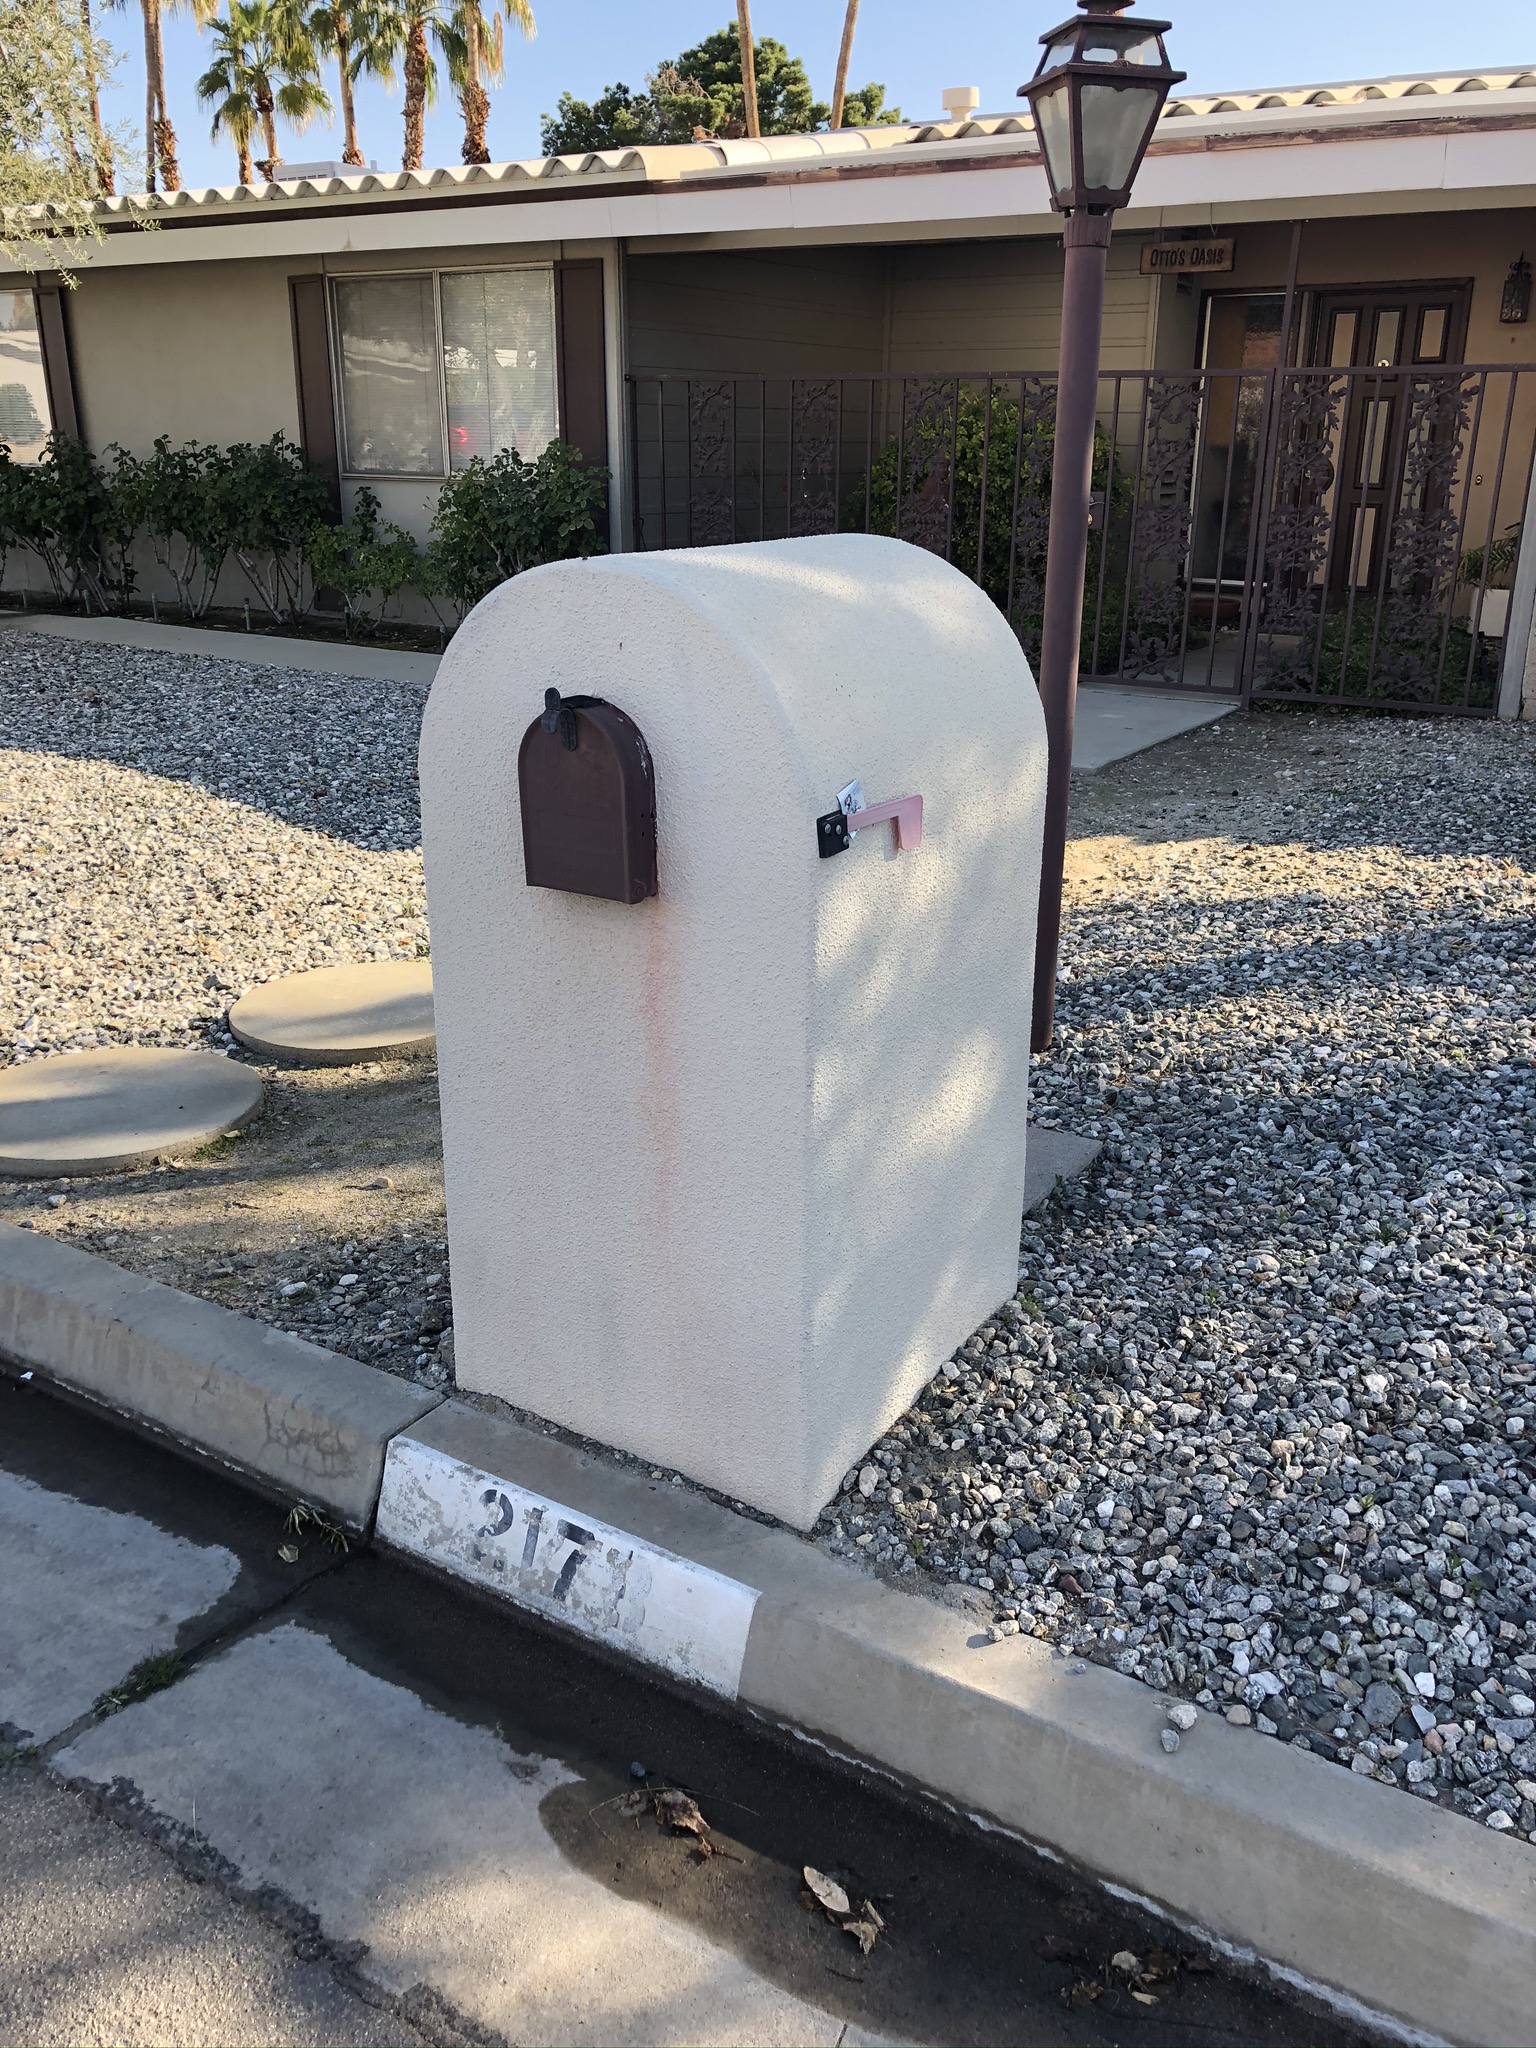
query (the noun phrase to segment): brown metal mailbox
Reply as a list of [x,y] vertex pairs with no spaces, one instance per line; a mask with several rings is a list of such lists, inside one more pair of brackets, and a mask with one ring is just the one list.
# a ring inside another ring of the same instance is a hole
[[557,889],[631,904],[657,894],[656,802],[653,765],[642,732],[621,709],[593,696],[564,696],[550,688],[544,713],[529,726],[520,745],[518,764],[526,885]]

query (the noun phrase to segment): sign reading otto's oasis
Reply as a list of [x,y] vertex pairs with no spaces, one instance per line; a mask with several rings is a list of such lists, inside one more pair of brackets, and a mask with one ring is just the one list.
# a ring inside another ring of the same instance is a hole
[[1227,238],[1144,244],[1141,251],[1140,271],[1144,275],[1173,274],[1181,275],[1231,272],[1234,266],[1235,238]]

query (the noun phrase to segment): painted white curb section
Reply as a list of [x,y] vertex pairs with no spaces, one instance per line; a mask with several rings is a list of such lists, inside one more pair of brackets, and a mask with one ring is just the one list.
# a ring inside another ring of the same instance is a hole
[[757,1590],[406,1436],[395,1438],[387,1453],[376,1527],[379,1540],[632,1656],[733,1700],[737,1699]]

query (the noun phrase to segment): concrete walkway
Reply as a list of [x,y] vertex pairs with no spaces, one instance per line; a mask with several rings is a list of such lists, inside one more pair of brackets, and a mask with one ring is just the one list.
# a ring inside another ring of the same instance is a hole
[[317,673],[425,684],[429,686],[437,670],[438,656],[341,642],[156,623],[133,619],[75,617],[29,612],[0,613],[0,627],[41,633],[79,642],[197,655]]
[[[0,628],[34,631],[77,641],[200,655],[305,671],[431,685],[440,657],[347,643],[105,618],[83,618],[26,612],[0,614]],[[1236,708],[1236,699],[1153,691],[1127,685],[1092,683],[1079,688],[1073,766],[1076,773],[1092,773],[1112,763],[1217,720]]]
[[1160,692],[1123,684],[1082,684],[1078,690],[1072,769],[1077,774],[1091,773],[1218,720],[1239,708],[1235,697],[1208,698],[1184,692]]

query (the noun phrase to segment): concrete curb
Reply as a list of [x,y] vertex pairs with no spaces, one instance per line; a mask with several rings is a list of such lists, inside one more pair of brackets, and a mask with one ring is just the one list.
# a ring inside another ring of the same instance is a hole
[[959,1607],[892,1587],[787,1532],[458,1400],[440,1404],[407,1384],[27,1233],[0,1227],[0,1351],[123,1414],[364,1525],[378,1497],[377,1541],[409,1559],[473,1585],[925,1792],[983,1826],[998,1828],[1405,2038],[1521,2048],[1530,2041],[1530,1986],[1536,1979],[1536,1856],[1530,1848],[1284,1745],[1204,1715],[1173,1757],[1161,1750],[1165,1701],[1138,1682],[1060,1657],[1030,1637],[991,1644]]
[[439,1403],[439,1395],[26,1230],[0,1224],[0,1353],[136,1423],[166,1435],[247,1475],[264,1487],[323,1508],[351,1528],[367,1528],[375,1509],[388,1441]]

